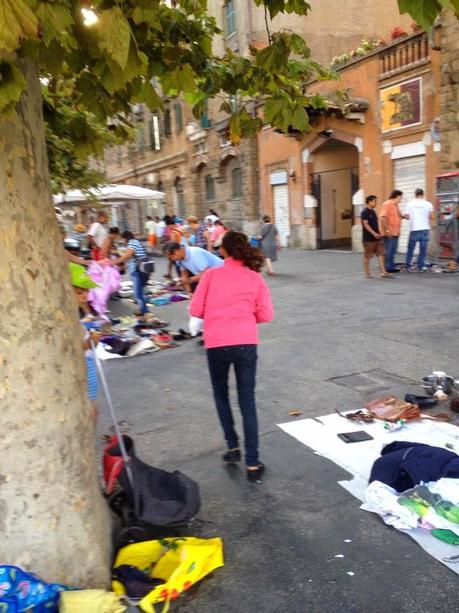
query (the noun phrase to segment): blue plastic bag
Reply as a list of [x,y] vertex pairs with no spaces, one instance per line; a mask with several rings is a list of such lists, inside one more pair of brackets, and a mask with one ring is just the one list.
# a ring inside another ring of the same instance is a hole
[[61,591],[69,589],[65,586],[57,584],[48,584],[34,576],[33,574],[26,572],[17,567],[8,565],[0,565],[0,613],[21,613],[25,611],[33,611],[33,613],[58,613],[59,605],[59,595]]
[[249,240],[250,244],[254,247],[260,247],[260,242],[255,236],[251,236]]

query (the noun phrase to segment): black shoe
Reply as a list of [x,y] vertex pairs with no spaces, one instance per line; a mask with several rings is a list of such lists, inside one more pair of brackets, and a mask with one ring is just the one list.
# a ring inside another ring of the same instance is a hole
[[251,470],[247,469],[247,478],[249,482],[256,483],[260,483],[262,479],[262,477],[265,471],[265,467],[263,463],[260,463],[257,470]]
[[430,408],[434,406],[438,403],[438,399],[427,396],[419,396],[412,394],[405,394],[405,401],[413,404],[417,404],[420,408],[424,408],[426,409]]
[[204,346],[204,340],[199,340],[197,344],[199,345],[197,346]]
[[234,464],[241,461],[241,453],[239,449],[234,449],[236,450],[230,450],[227,452],[222,456],[222,460],[226,463],[230,464]]

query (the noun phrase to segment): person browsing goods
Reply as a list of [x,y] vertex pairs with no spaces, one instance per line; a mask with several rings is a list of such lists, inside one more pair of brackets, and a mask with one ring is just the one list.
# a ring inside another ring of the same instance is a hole
[[106,226],[108,219],[106,212],[100,212],[97,217],[97,219],[90,227],[87,233],[91,250],[91,258],[96,261],[100,259],[101,255],[100,252],[103,245],[108,234],[108,230]]
[[181,269],[181,279],[186,291],[190,294],[192,294],[200,280],[202,275],[207,269],[219,267],[223,266],[223,260],[219,257],[202,248],[188,246],[175,242],[171,242],[166,247],[166,254],[170,261],[179,264]]

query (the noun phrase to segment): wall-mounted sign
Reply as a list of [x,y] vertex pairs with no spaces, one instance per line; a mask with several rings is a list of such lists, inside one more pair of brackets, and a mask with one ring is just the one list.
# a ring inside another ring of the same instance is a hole
[[272,185],[276,185],[285,184],[288,182],[288,178],[287,171],[279,170],[280,171],[275,171],[271,173],[270,178],[270,184]]
[[415,78],[380,90],[382,132],[386,132],[403,128],[415,125],[422,123],[422,78]]

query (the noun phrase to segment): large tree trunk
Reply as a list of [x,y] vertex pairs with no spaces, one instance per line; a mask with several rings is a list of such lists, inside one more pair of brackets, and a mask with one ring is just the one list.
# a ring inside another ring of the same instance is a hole
[[69,281],[68,267],[52,204],[45,146],[40,87],[34,66],[24,63],[28,86],[19,105],[17,119],[0,119],[0,421],[1,425],[0,498],[1,563],[14,564],[34,571],[47,580],[81,586],[106,586],[109,577],[110,529],[108,513],[99,488],[96,467],[94,427],[89,403],[86,398],[86,381],[81,326],[78,321],[77,307]]

